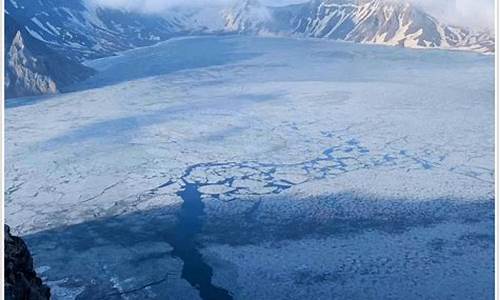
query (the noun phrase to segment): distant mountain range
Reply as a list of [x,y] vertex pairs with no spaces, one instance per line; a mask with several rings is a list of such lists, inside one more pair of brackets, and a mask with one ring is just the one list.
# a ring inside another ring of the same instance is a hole
[[108,56],[122,50],[149,45],[175,36],[184,34],[179,24],[162,17],[141,14],[91,5],[85,0],[45,0],[41,1],[21,0],[6,0],[5,5],[6,12],[18,22],[23,25],[32,36],[44,42],[50,47],[78,60]]
[[229,27],[235,30],[246,31],[250,28],[255,28],[258,32],[289,34],[306,37],[325,38],[355,42],[407,47],[412,48],[434,48],[466,50],[484,53],[493,53],[495,45],[494,39],[487,33],[476,33],[460,27],[447,25],[407,2],[401,1],[379,0],[314,0],[307,3],[274,8],[269,8],[270,16],[259,21],[256,25],[253,20],[247,17],[248,11],[263,10],[255,0],[248,0],[232,12],[231,16],[227,18]]
[[62,87],[92,75],[93,71],[79,63],[84,60],[114,55],[118,51],[149,45],[177,36],[208,34],[236,34],[269,35],[323,38],[356,42],[416,48],[436,48],[473,51],[488,54],[495,53],[495,40],[489,33],[473,31],[455,26],[447,25],[408,3],[385,0],[314,0],[305,3],[278,7],[266,7],[257,0],[241,0],[228,7],[212,6],[201,8],[175,7],[160,15],[147,14],[99,6],[84,0],[45,0],[41,1],[19,0],[7,0],[5,4],[6,14],[6,54],[7,96],[14,97],[57,92]]

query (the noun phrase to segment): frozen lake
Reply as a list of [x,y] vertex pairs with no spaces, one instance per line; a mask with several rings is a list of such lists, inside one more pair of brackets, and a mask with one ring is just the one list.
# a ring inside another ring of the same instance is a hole
[[494,57],[469,53],[426,50],[414,50],[316,40],[240,37],[179,38],[150,47],[127,51],[118,56],[87,62],[101,72],[86,82],[72,88],[73,92],[50,97],[10,100],[6,105],[6,221],[15,233],[26,237],[41,276],[50,284],[55,299],[402,299],[493,299],[494,285]]

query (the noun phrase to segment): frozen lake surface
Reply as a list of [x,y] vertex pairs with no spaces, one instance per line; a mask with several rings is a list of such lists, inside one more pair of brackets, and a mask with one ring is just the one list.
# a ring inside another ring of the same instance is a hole
[[468,53],[427,50],[423,51],[316,40],[240,37],[227,36],[177,39],[87,63],[101,72],[65,94],[50,97],[10,100],[6,105],[6,222],[27,239],[39,271],[52,288],[54,299],[306,299],[493,299],[494,285],[494,57]]

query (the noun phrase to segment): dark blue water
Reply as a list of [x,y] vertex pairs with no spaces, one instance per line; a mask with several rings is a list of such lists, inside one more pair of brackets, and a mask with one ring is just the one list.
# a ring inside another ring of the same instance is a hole
[[196,237],[201,231],[203,226],[204,208],[204,203],[202,202],[201,195],[196,184],[192,184],[186,183],[184,190],[180,191],[178,194],[184,201],[178,214],[178,222],[175,229],[174,237],[171,243],[173,250],[172,254],[183,261],[182,278],[188,281],[192,286],[198,290],[201,298],[205,300],[220,300],[233,299],[229,292],[212,284],[211,280],[213,273],[212,268],[206,263],[205,263],[201,254],[198,250],[200,246],[196,241]]

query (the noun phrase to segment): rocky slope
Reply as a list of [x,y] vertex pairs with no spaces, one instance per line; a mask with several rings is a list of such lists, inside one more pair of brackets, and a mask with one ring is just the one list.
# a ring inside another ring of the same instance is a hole
[[109,56],[118,51],[143,46],[150,45],[177,35],[185,34],[177,18],[170,18],[148,15],[122,10],[105,8],[94,4],[90,1],[82,0],[67,1],[63,0],[48,0],[40,1],[18,0],[10,0],[5,3],[5,10],[22,24],[36,38],[47,43],[48,46],[58,51],[62,51],[67,55],[79,60]]
[[[273,9],[265,6],[257,0],[246,0],[235,3],[235,5],[228,9],[224,10],[222,14],[224,18],[224,31],[233,32],[255,34],[260,34],[269,33],[272,31],[276,31],[273,26],[276,22],[273,18]],[[289,27],[285,26],[284,31],[291,29]]]
[[50,289],[42,283],[41,279],[38,278],[33,268],[33,263],[31,255],[26,245],[22,239],[11,235],[9,226],[5,225],[4,231],[5,253],[4,271],[5,279],[5,299],[10,300],[39,300],[50,299]]
[[83,60],[113,55],[119,51],[152,44],[177,36],[208,34],[231,34],[276,35],[334,39],[353,42],[416,48],[435,48],[472,51],[488,54],[495,53],[495,40],[489,33],[479,32],[444,24],[437,19],[407,2],[386,0],[312,0],[306,3],[277,7],[266,7],[258,0],[239,0],[232,6],[215,5],[199,8],[191,6],[173,7],[159,14],[143,13],[100,6],[89,0],[66,1],[62,0],[31,1],[25,0],[8,0],[5,5],[6,11],[6,46],[5,50],[6,66],[5,72],[7,97],[28,96],[55,93],[65,86],[89,77],[93,72],[77,62]]
[[56,52],[48,47],[42,42],[35,38],[28,32],[13,18],[6,13],[5,18],[5,86],[6,98],[29,96],[57,93],[61,88],[84,79],[94,74],[93,70],[84,66],[79,63]]
[[253,18],[255,23],[250,24],[245,12],[261,10],[261,5],[255,0],[246,0],[244,5],[235,6],[227,23],[232,30],[243,32],[248,32],[248,28],[255,28],[257,32],[272,32],[286,35],[291,34],[304,37],[325,38],[363,43],[367,43],[416,48],[434,48],[468,50],[483,53],[493,53],[495,45],[494,39],[487,33],[476,33],[463,28],[444,24],[432,16],[407,2],[383,0],[313,0],[306,3],[280,7],[269,8],[271,16],[265,20]]
[[370,43],[417,48],[438,48],[468,50],[484,53],[494,53],[494,38],[487,33],[478,33],[462,28],[445,24],[422,10],[404,1],[378,0],[313,0],[299,4],[276,7],[267,7],[258,0],[237,0],[233,5],[208,5],[198,9],[188,5],[170,8],[166,11],[156,14],[148,14],[100,6],[89,0],[78,0],[72,1],[56,0],[38,1],[34,3],[27,0],[8,0],[6,4],[6,11],[20,21],[33,36],[57,50],[64,50],[65,55],[81,59],[109,56],[118,51],[151,44],[176,36],[211,33],[275,34],[288,36],[292,35],[306,37],[325,38],[364,43]]

